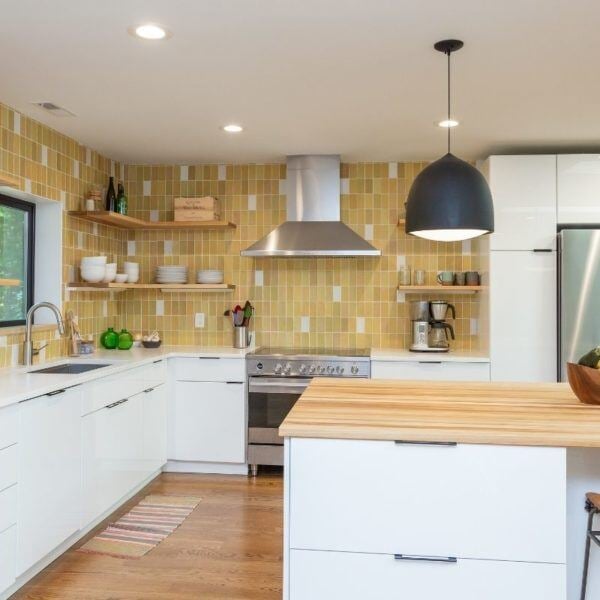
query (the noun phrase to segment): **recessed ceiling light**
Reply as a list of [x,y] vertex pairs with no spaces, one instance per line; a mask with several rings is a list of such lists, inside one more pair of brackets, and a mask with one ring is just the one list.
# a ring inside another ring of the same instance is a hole
[[451,128],[455,127],[459,125],[459,121],[452,119],[447,119],[440,121],[438,124],[439,127],[447,128]]
[[162,27],[158,25],[149,23],[137,26],[130,28],[129,32],[138,37],[143,39],[150,40],[161,40],[171,36],[168,31]]
[[229,124],[224,126],[223,125],[223,130],[229,133],[238,133],[243,131],[243,127],[239,125],[235,124]]

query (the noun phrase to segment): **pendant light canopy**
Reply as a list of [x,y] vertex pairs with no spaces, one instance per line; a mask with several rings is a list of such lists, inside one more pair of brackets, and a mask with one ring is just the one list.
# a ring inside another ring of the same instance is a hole
[[[445,242],[466,240],[493,232],[494,228],[494,218],[492,197],[488,184],[483,176],[477,169],[450,153],[451,131],[448,127],[448,151],[446,155],[429,165],[416,177],[408,194],[405,231],[410,234],[426,239]],[[451,119],[450,54],[463,47],[463,42],[458,40],[445,40],[434,44],[435,49],[446,54],[448,61],[448,120]]]

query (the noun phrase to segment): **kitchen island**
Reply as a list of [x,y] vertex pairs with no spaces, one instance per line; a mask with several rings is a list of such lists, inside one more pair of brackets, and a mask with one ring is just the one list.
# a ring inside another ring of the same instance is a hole
[[[510,384],[315,379],[279,429],[285,440],[285,599],[291,600],[412,598],[416,599],[559,600],[578,599],[585,532],[584,492],[600,489],[600,407],[580,404],[566,384]],[[600,597],[600,552],[592,551],[588,598]]]

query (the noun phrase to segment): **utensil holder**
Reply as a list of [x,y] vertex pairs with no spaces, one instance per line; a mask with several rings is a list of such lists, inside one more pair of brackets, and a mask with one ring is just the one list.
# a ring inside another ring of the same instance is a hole
[[237,349],[241,349],[246,348],[250,345],[250,332],[248,328],[244,326],[238,326],[233,328],[233,347]]

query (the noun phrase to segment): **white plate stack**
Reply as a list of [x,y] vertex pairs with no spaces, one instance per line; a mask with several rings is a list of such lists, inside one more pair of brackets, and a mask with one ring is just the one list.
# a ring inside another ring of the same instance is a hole
[[188,268],[185,266],[156,266],[155,277],[157,283],[166,284],[185,284],[188,280]]
[[224,275],[223,271],[219,270],[201,270],[197,272],[197,283],[202,284],[219,284],[223,283],[224,279]]

